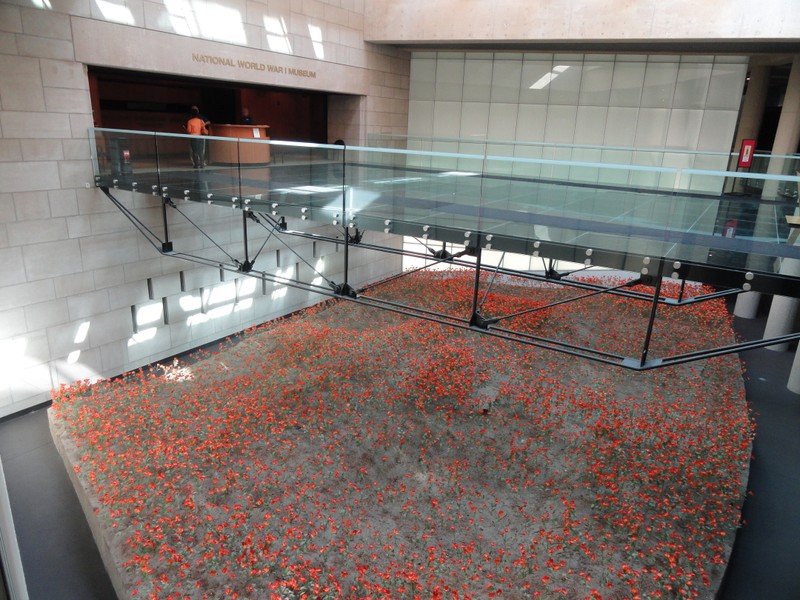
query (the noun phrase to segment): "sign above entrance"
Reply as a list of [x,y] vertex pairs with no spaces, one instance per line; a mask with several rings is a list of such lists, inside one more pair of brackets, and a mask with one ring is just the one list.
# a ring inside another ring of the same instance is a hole
[[371,69],[294,55],[289,55],[260,49],[116,24],[87,18],[72,17],[75,60],[96,67],[134,69],[148,73],[189,75],[201,78],[220,79],[252,84],[314,90],[320,92],[353,95],[366,95],[370,94],[369,79]]
[[316,71],[285,66],[269,63],[258,62],[213,55],[197,53],[192,53],[192,61],[196,62],[224,66],[234,68],[243,69],[295,76],[299,77],[316,78]]

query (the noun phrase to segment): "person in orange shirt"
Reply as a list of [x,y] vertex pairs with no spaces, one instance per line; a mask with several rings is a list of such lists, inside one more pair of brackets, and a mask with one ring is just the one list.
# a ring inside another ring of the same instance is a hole
[[207,129],[208,121],[201,117],[197,106],[192,106],[191,111],[191,115],[185,126],[186,133],[197,137],[190,139],[190,157],[192,162],[193,168],[201,169],[205,167],[205,139],[201,136],[209,134]]

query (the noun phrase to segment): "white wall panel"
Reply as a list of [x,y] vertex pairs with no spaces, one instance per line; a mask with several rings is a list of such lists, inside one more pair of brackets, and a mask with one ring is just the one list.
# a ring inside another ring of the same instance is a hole
[[545,127],[547,120],[547,106],[539,104],[520,104],[517,122],[517,132],[516,139],[520,141],[542,141],[544,138]]
[[606,125],[604,141],[604,146],[619,146],[630,147],[634,145],[639,108],[610,106],[608,110],[608,119]]
[[435,96],[435,101],[459,101],[462,99],[464,82],[464,61],[463,56],[459,58],[438,58],[436,69]]
[[697,150],[715,152],[729,152],[731,149],[732,137],[725,139],[720,134],[721,132],[734,131],[738,117],[738,112],[731,110],[727,111],[723,110],[708,110],[704,112],[698,141]]
[[[436,102],[434,109],[434,119],[432,132],[434,137],[439,137],[458,138],[460,135],[460,131],[462,104],[459,102]],[[424,135],[431,135],[427,133]]]
[[587,105],[607,107],[609,103],[612,85],[614,70],[614,63],[610,60],[604,61],[587,61],[584,63],[581,82],[579,100],[579,104],[583,106]]
[[484,59],[474,59],[466,60],[463,64],[463,92],[459,97],[465,102],[479,102],[486,103],[490,101],[492,92],[492,68],[493,62],[491,57]]
[[682,62],[679,68],[672,105],[676,109],[701,109],[705,107],[713,66],[712,62],[699,63],[687,62]]
[[583,65],[583,60],[560,60],[556,57],[553,63],[550,85],[549,105],[577,105],[579,100],[580,94]]
[[735,63],[729,63],[717,60],[713,67],[705,109],[738,110],[741,104],[743,87],[747,70],[747,64]]
[[487,135],[491,134],[491,139],[502,140],[514,140],[516,135],[518,118],[519,104],[492,103],[489,108],[489,119]]
[[547,104],[549,100],[550,87],[549,84],[552,78],[553,72],[552,73],[553,65],[552,59],[530,59],[526,58],[523,63],[520,87],[520,103],[525,104]]
[[522,75],[522,60],[506,58],[502,60],[497,60],[493,62],[493,66],[491,84],[491,103],[500,103],[517,104],[520,98]]
[[666,144],[666,148],[697,148],[703,115],[703,110],[673,109],[670,114],[669,124],[667,133]]
[[597,145],[602,145],[604,140],[608,114],[609,110],[607,106],[579,106],[577,112],[574,140],[574,144]]
[[632,61],[629,59],[622,59],[615,63],[613,74],[609,105],[615,107],[637,107],[640,105],[645,76],[646,62],[640,61]]
[[547,113],[547,119],[545,127],[545,141],[553,143],[572,143],[574,137],[577,112],[577,106],[573,105],[549,105]]
[[666,142],[669,124],[670,110],[665,108],[646,108],[644,107],[639,110],[634,146],[638,148],[662,148]]
[[[458,137],[465,139],[469,139],[476,138],[485,139],[487,135],[489,120],[489,111],[490,107],[489,103],[465,102],[462,105],[461,120]],[[497,137],[494,131],[492,137]]]
[[671,107],[677,79],[679,64],[676,62],[648,62],[643,83],[641,102],[641,107],[650,107],[667,108]]
[[412,83],[409,90],[409,99],[412,101],[433,101],[435,98],[436,68],[437,62],[435,58],[418,58],[411,62],[410,79]]

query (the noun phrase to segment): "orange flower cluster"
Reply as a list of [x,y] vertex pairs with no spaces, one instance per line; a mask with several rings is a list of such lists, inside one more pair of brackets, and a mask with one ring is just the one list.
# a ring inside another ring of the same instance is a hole
[[[731,356],[646,373],[633,373],[341,301],[329,302],[295,316],[256,328],[184,364],[152,367],[115,380],[64,387],[54,393],[52,415],[76,451],[75,471],[95,503],[131,597],[155,599],[247,598],[252,599],[683,598],[710,597],[718,584],[739,518],[753,426],[745,404],[739,363]],[[559,305],[521,317],[516,325],[536,334],[545,328],[567,340],[587,335],[618,350],[634,344],[629,320],[649,308],[641,302],[610,296],[596,305]],[[470,310],[462,298],[474,283],[468,273],[421,273],[378,289],[382,297],[458,312]],[[682,312],[668,311],[669,327],[681,332],[660,343],[682,350],[733,335],[723,304],[716,302]],[[552,303],[568,293],[552,286],[505,283],[494,286],[485,306],[492,315]]]

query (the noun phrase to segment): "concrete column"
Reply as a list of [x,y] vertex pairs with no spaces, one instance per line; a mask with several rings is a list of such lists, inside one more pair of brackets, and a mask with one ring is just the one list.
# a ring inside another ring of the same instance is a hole
[[[774,337],[786,334],[792,333],[800,302],[797,298],[774,295],[772,301],[764,332],[764,338]],[[779,273],[793,277],[800,277],[800,259],[782,258]],[[790,343],[786,342],[767,347],[768,349],[778,351],[787,351]]]
[[734,316],[747,319],[754,319],[757,315],[761,297],[761,292],[745,292],[738,295],[735,304],[733,312]]
[[[772,152],[773,156],[769,164],[768,173],[782,174],[784,170],[784,159],[779,155],[791,155],[796,152],[800,141],[800,55],[795,55],[788,82]],[[792,331],[798,308],[798,299],[779,296],[773,298],[764,334],[765,338],[787,334]],[[781,263],[780,272],[796,276],[800,273],[800,263],[795,259],[784,259]],[[777,198],[777,182],[765,182],[763,198],[768,196],[768,183],[773,196]],[[785,351],[788,347],[788,343],[768,347],[772,350]]]
[[[770,67],[766,65],[756,65],[751,61],[751,66],[748,75],[748,82],[746,91],[742,104],[733,151],[738,153],[743,139],[756,139],[760,130],[769,87]],[[743,191],[745,179],[741,178],[730,179],[725,191]],[[732,156],[729,166],[729,171],[737,171],[738,155]]]
[[800,351],[795,353],[794,358],[788,379],[787,385],[787,389],[793,393],[800,394]]
[[[743,139],[756,139],[761,125],[769,85],[770,67],[765,65],[752,65],[749,72],[749,80],[746,93],[744,98],[734,147],[734,152],[740,148]],[[738,295],[734,307],[734,315],[741,318],[751,319],[756,318],[761,296],[760,292],[747,292]],[[768,230],[772,228],[772,210],[765,210],[771,207],[761,207],[759,213],[764,209],[764,215],[757,214],[755,236],[759,236],[759,223]],[[730,180],[730,188],[725,191],[739,191],[744,185],[744,179],[739,178]],[[767,264],[756,264],[751,259],[748,263],[748,268],[759,270],[767,268]],[[729,170],[733,171],[737,169],[738,155],[731,159]]]
[[[782,296],[774,296],[772,302],[769,314],[763,335],[765,339],[791,333],[797,313],[798,307],[798,299]],[[786,351],[789,346],[788,342],[785,342],[766,347],[770,350],[779,351]]]
[[[792,155],[796,153],[800,139],[800,55],[795,55],[792,65],[772,151],[773,156],[770,160],[767,171],[768,174],[785,174],[785,160],[782,155]],[[772,199],[777,197],[778,182],[766,181],[762,197]]]

